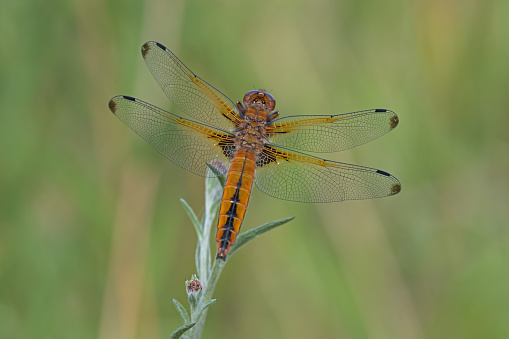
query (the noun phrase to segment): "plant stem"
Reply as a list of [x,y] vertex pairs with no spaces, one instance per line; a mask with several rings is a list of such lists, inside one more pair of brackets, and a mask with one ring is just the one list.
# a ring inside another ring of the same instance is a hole
[[[178,301],[174,300],[174,304],[185,323],[189,318],[190,322],[179,328],[172,334],[172,338],[184,338],[197,339],[201,338],[209,306],[216,302],[212,297],[220,276],[226,264],[235,252],[249,241],[262,234],[293,219],[294,218],[288,218],[271,222],[249,230],[239,235],[234,246],[232,246],[225,261],[221,260],[215,260],[211,256],[210,240],[212,228],[214,224],[220,201],[224,182],[215,177],[206,178],[205,191],[205,211],[203,217],[200,222],[192,209],[185,201],[181,200],[182,204],[189,216],[195,228],[198,237],[196,253],[195,252],[196,270],[198,273],[198,279],[194,274],[190,284],[186,280],[186,289],[190,306],[191,313],[190,317],[185,309]],[[209,169],[218,177],[222,174],[219,170],[209,165]],[[191,286],[201,286],[198,290],[189,287]],[[214,260],[212,266],[210,260]]]

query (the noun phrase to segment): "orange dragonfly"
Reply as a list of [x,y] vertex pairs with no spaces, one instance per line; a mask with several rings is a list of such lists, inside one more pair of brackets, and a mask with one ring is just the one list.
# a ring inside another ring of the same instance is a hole
[[213,176],[206,164],[218,161],[226,164],[224,173],[227,177],[222,197],[218,221],[216,241],[218,249],[216,259],[225,259],[239,232],[245,214],[253,183],[263,192],[270,196],[280,199],[301,202],[336,202],[345,200],[377,198],[394,195],[400,192],[401,184],[395,177],[382,170],[322,159],[300,152],[333,152],[345,150],[363,144],[381,136],[395,128],[400,120],[394,112],[384,109],[374,109],[335,115],[314,115],[294,116],[279,118],[279,112],[275,110],[275,98],[265,90],[251,90],[246,93],[242,102],[234,103],[221,92],[196,75],[188,68],[166,47],[156,42],[147,42],[141,48],[142,55],[155,79],[166,95],[179,109],[194,119],[186,119],[130,96],[116,96],[109,101],[109,109],[122,121],[172,162],[193,173],[202,176]]

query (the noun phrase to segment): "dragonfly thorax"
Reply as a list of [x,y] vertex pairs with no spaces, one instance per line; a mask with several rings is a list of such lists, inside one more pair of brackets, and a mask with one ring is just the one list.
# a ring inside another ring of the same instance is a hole
[[250,108],[245,111],[243,120],[236,129],[234,133],[235,135],[235,142],[237,147],[245,147],[254,149],[260,151],[268,141],[266,135],[267,114],[263,111],[258,111],[252,108]]

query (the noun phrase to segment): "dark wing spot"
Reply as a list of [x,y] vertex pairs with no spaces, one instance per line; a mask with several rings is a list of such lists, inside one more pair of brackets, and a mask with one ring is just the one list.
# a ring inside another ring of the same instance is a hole
[[399,119],[397,115],[393,115],[395,116],[391,117],[390,121],[390,125],[391,129],[394,129],[399,123]]
[[256,162],[256,166],[259,167],[261,167],[269,164],[276,161],[276,159],[274,155],[266,153],[267,152],[262,152],[259,156]]
[[124,99],[131,101],[134,101],[132,102],[136,101],[136,99],[132,97],[128,96],[123,96]]
[[165,46],[161,44],[156,42],[156,45],[163,50],[167,50]]
[[235,152],[235,144],[234,146],[233,142],[225,141],[221,141],[217,144],[222,148],[222,151],[225,157],[231,160],[232,159],[233,159]]
[[145,58],[147,54],[151,47],[149,43],[148,42],[144,44],[141,49],[143,59],[144,58]]
[[390,195],[394,195],[399,193],[401,190],[401,184],[397,183],[398,184],[394,184],[391,188],[391,192]]
[[384,109],[375,109],[375,112],[385,112],[388,110]]
[[256,162],[256,167],[261,167],[277,161],[277,157],[280,157],[285,159],[288,160],[284,153],[271,146],[267,145],[265,145],[263,150],[261,154],[259,156]]
[[384,175],[385,176],[391,176],[390,174],[386,172],[381,170],[377,170],[377,173],[380,174]]
[[115,114],[116,112],[116,102],[112,99],[111,99],[108,104],[108,106],[111,112]]

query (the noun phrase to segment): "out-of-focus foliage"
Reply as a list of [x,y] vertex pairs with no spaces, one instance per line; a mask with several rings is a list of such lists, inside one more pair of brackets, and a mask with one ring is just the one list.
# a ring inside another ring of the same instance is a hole
[[392,198],[331,204],[298,204],[269,198],[255,188],[243,229],[288,216],[297,217],[292,223],[256,240],[237,254],[222,274],[204,332],[204,338],[509,338],[509,207],[509,39],[509,2],[501,0],[445,1],[211,1],[27,0],[2,2],[0,18],[0,338],[165,338],[181,324],[170,298],[186,299],[181,283],[193,273],[196,236],[178,198],[185,198],[197,212],[203,207],[203,180],[171,164],[110,114],[106,103],[112,96],[125,93],[175,111],[152,78],[141,57],[140,46],[148,40],[159,41],[176,53],[191,69],[235,100],[252,88],[265,88],[275,96],[281,115],[332,114],[371,108],[389,108],[400,114],[401,126],[382,138],[355,149],[325,157],[387,170],[402,182],[402,193]]

